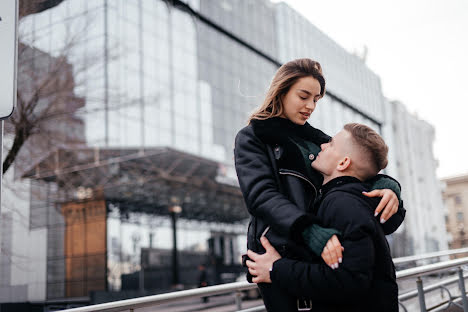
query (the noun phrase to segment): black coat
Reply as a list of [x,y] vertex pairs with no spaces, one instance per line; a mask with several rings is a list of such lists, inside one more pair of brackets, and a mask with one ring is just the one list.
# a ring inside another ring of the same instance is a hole
[[[314,159],[320,151],[320,145],[329,141],[330,137],[307,123],[301,126],[293,123],[287,119],[277,117],[264,120],[252,120],[251,124],[240,130],[236,137],[234,153],[236,170],[241,190],[248,210],[251,216],[247,238],[247,248],[260,254],[264,252],[259,239],[264,232],[270,242],[282,255],[291,258],[306,260],[313,256],[309,249],[302,244],[301,231],[308,225],[315,223],[320,224],[320,220],[312,216],[313,205],[323,180],[322,175],[310,167],[311,161],[307,161],[304,156]],[[396,230],[403,220],[404,215],[400,217],[392,217],[383,226],[384,231],[387,235]],[[300,144],[291,143],[290,137],[296,138]],[[399,215],[405,210],[401,207]]]
[[395,270],[392,260],[389,247],[382,228],[373,214],[379,199],[365,197],[361,192],[368,191],[367,185],[352,177],[341,177],[328,182],[322,189],[323,193],[318,210],[318,215],[324,226],[335,228],[341,232],[340,242],[344,248],[343,263],[334,271],[318,257],[311,263],[283,258],[274,263],[271,277],[273,284],[284,285],[284,291],[294,296],[312,298],[313,311],[361,311],[398,312],[398,288],[396,283]]
[[289,141],[288,137],[292,136],[305,140],[306,138],[316,144],[314,158],[318,153],[320,144],[328,142],[330,137],[312,127],[307,123],[303,126],[296,125],[286,119],[280,118],[272,118],[263,121],[257,120],[252,121],[250,125],[240,130],[236,137],[234,153],[236,170],[241,190],[248,210],[251,216],[247,239],[247,248],[253,251],[263,253],[264,251],[259,239],[263,233],[281,254],[288,257],[306,259],[311,257],[311,252],[300,244],[300,233],[307,225],[318,221],[306,213],[312,212],[313,204],[322,181],[322,176],[313,169],[309,175],[300,149]]

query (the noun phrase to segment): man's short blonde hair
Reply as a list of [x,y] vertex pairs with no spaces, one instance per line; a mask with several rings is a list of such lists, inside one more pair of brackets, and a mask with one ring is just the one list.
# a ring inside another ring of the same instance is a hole
[[357,123],[349,123],[344,126],[344,129],[350,133],[355,143],[361,148],[360,152],[365,153],[370,163],[369,170],[363,174],[365,179],[375,176],[378,172],[386,167],[388,163],[387,157],[388,153],[388,147],[383,139],[376,131],[365,125]]

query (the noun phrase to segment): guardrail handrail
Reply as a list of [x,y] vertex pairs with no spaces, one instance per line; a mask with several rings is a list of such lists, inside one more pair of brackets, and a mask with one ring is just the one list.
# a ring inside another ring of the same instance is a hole
[[396,272],[397,279],[402,279],[427,275],[433,273],[443,270],[455,267],[458,267],[462,265],[468,264],[468,257],[463,258],[436,263],[422,266],[403,270]]
[[[67,312],[93,312],[97,311],[106,312],[112,312],[140,308],[150,306],[158,305],[179,300],[213,295],[234,292],[256,288],[256,284],[249,283],[245,281],[205,287],[201,288],[179,291],[163,294],[142,297],[82,307],[65,310]],[[419,277],[439,271],[457,267],[468,264],[468,257],[436,263],[408,269],[396,272],[397,279],[403,279],[411,277]]]
[[415,255],[396,258],[393,259],[394,264],[401,264],[403,263],[416,261],[439,257],[452,255],[464,253],[468,253],[468,248],[461,248],[459,249],[454,249],[448,250],[429,253],[419,255]]
[[164,294],[154,295],[105,303],[82,307],[62,310],[68,312],[93,312],[97,311],[104,312],[109,312],[127,310],[131,308],[136,309],[154,305],[158,305],[183,299],[195,298],[233,292],[255,288],[257,287],[256,284],[249,283],[245,281],[243,282],[237,282],[218,285],[186,290],[172,292]]

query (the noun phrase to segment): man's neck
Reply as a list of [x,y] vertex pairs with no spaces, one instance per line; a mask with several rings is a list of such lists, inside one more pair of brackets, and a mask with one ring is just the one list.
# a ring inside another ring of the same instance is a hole
[[330,181],[338,177],[346,175],[347,174],[342,174],[339,172],[335,172],[331,175],[327,176],[328,175],[323,175],[324,179],[322,185],[324,185]]
[[358,176],[351,171],[347,171],[343,172],[341,171],[337,171],[328,176],[327,175],[323,175],[324,179],[322,185],[324,185],[330,181],[338,177],[345,176],[349,176],[354,177],[360,180],[361,180]]

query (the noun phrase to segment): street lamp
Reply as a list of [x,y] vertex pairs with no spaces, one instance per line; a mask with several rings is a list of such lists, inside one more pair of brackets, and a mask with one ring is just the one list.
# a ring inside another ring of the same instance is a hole
[[177,244],[177,228],[176,224],[177,220],[177,215],[181,213],[183,208],[179,205],[179,201],[177,197],[171,197],[171,204],[169,207],[169,212],[171,216],[173,237],[172,263],[172,273],[173,281],[172,283],[174,288],[180,288],[179,275],[178,257]]

